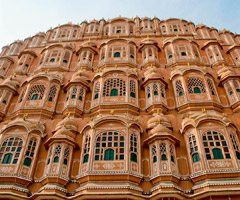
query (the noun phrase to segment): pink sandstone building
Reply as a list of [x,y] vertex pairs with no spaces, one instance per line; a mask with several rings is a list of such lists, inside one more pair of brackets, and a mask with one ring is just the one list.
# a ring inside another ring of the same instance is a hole
[[240,67],[240,35],[224,30],[219,30],[200,24],[195,26],[192,22],[179,19],[160,20],[156,18],[125,18],[119,17],[114,19],[86,22],[74,25],[70,23],[58,26],[43,33],[39,33],[22,41],[15,41],[11,45],[3,47],[0,58],[0,199],[33,200],[47,199],[72,200],[92,199],[125,200],[240,200],[240,194]]

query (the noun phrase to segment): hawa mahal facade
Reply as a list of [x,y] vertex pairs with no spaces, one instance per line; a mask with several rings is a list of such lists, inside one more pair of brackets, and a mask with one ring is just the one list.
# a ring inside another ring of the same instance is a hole
[[22,41],[15,41],[11,45],[3,47],[0,58],[0,199],[57,199],[62,200],[101,199],[172,200],[192,199],[197,200],[240,200],[240,148],[239,144],[240,110],[240,35],[224,30],[219,30],[200,24],[195,26],[192,22],[179,19],[160,20],[156,18],[125,18],[119,17],[114,19],[86,22],[75,25],[71,23],[61,25],[44,33],[39,33]]

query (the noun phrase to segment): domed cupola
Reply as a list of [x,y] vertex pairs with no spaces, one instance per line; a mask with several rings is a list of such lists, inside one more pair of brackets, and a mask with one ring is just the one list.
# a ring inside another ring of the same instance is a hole
[[146,105],[146,109],[150,114],[157,111],[155,110],[157,109],[161,109],[161,112],[165,113],[167,110],[167,101],[166,94],[165,90],[167,87],[168,86],[166,82],[159,71],[156,67],[151,65],[144,74],[144,80],[142,84],[142,86],[145,90]]
[[150,157],[151,163],[150,161],[151,171],[151,179],[153,183],[157,185],[160,184],[160,181],[171,181],[173,185],[179,181],[178,166],[176,160],[175,146],[179,144],[180,140],[174,135],[172,128],[171,123],[167,117],[161,114],[158,109],[158,114],[149,119],[147,123],[148,138],[144,141],[144,145],[149,147]]
[[65,105],[64,108],[64,114],[66,117],[67,113],[71,113],[75,116],[81,116],[84,106],[86,94],[90,89],[88,85],[90,81],[89,76],[89,72],[81,69],[79,71],[74,74],[73,75],[70,81],[65,85],[64,90],[66,92],[67,92]]

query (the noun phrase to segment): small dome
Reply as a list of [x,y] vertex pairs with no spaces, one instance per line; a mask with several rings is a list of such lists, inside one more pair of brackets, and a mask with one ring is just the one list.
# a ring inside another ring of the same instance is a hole
[[222,67],[222,68],[218,70],[218,76],[221,78],[219,79],[223,79],[228,76],[234,75],[234,73],[227,67]]
[[163,133],[167,133],[172,134],[172,131],[166,127],[160,124],[159,124],[149,132],[151,133],[149,134]]
[[148,69],[144,74],[145,80],[153,78],[160,78],[161,76],[162,75],[158,72],[156,67],[154,65],[153,67],[149,67]]
[[17,86],[19,85],[19,81],[14,77],[10,77],[10,78],[5,80],[1,85],[4,86],[2,85],[8,86],[13,89],[16,90],[17,90]]
[[165,123],[170,124],[170,121],[163,115],[157,115],[153,117],[148,120],[147,125],[148,128],[153,128],[157,126],[157,125],[161,123]]
[[56,131],[53,137],[55,138],[64,137],[68,136],[74,139],[75,139],[76,135],[76,133],[69,130],[65,127],[62,127],[62,128]]
[[73,74],[72,79],[71,78],[70,82],[83,82],[87,84],[88,84],[89,76],[88,72],[89,73],[90,72],[79,70],[77,73]]
[[77,124],[74,120],[67,117],[61,121],[57,124],[56,129],[57,130],[62,129],[60,128],[65,127],[67,129],[76,131],[78,126],[77,125]]

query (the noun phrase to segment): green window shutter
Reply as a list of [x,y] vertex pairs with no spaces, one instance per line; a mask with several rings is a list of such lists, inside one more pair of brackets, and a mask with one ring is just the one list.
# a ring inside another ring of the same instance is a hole
[[157,162],[157,156],[155,156],[154,155],[153,160],[154,163]]
[[87,163],[89,158],[89,154],[87,154],[84,156],[83,163]]
[[136,162],[137,162],[137,155],[135,153],[131,153],[130,157],[131,161]]
[[239,161],[240,159],[240,154],[237,150],[236,152],[236,156]]
[[148,92],[148,98],[152,97],[151,96],[150,92],[149,94]]
[[98,93],[94,96],[94,99],[98,99],[99,96]]
[[200,161],[200,157],[198,153],[196,153],[192,155],[193,162],[197,162]]
[[2,164],[10,164],[12,159],[12,156],[14,156],[10,153],[7,154],[6,153],[3,159]]
[[154,91],[154,95],[158,95],[158,92],[156,91]]
[[114,52],[114,57],[120,57],[120,52],[116,52],[115,54]]
[[38,94],[35,94],[33,95],[31,100],[37,100],[38,98]]
[[72,95],[71,98],[71,99],[75,99],[76,97],[76,95]]
[[52,97],[49,97],[48,101],[51,102],[53,101]]
[[194,93],[201,93],[201,91],[199,87],[194,87]]
[[183,92],[179,92],[179,95],[180,97],[183,96]]
[[33,160],[29,158],[25,158],[24,161],[23,165],[28,166],[30,166],[32,161]]
[[171,154],[171,161],[174,162],[175,162],[174,158]]
[[63,162],[64,165],[67,165],[68,161],[66,158],[65,158]]
[[79,96],[79,100],[82,101],[82,96]]
[[167,160],[167,156],[164,154],[162,154],[161,159],[162,160]]
[[57,156],[55,158],[54,156],[54,161],[52,162],[57,163],[58,163],[59,159],[59,157]]
[[111,96],[118,96],[118,90],[116,89],[112,89],[110,95]]
[[130,93],[130,97],[131,97],[135,98],[135,94],[136,93],[132,92]]
[[213,153],[214,159],[224,159],[223,155],[222,150],[218,148],[214,148],[212,151]]
[[110,149],[106,149],[108,150],[105,150],[104,156],[104,160],[114,160],[114,150]]

